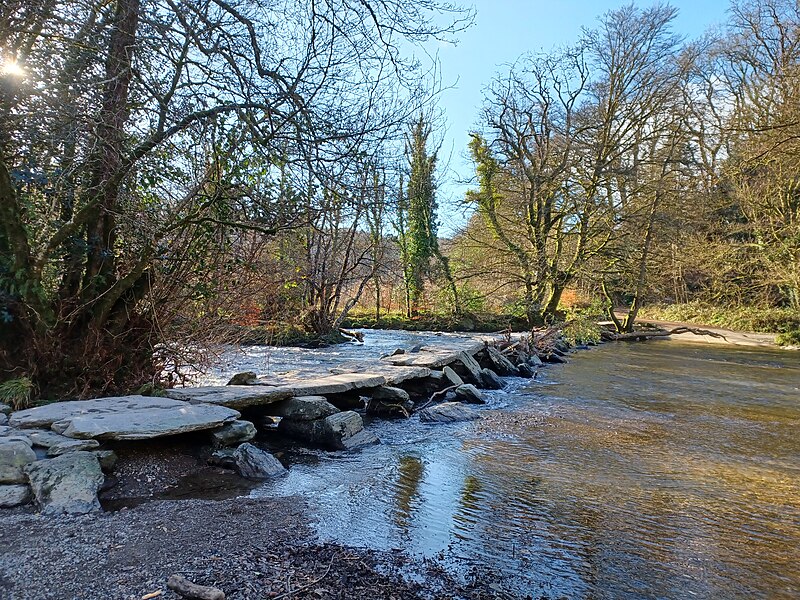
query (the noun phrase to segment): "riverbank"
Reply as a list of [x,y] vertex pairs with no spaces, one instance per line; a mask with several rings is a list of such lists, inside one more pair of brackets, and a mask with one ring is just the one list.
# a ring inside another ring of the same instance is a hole
[[[482,388],[504,386],[490,365],[506,375],[533,375],[522,347],[510,347],[507,357],[478,337],[428,333],[424,341],[386,351],[377,344],[359,361],[345,360],[365,353],[362,346],[315,350],[285,349],[288,369],[240,373],[239,384],[169,390],[170,399],[138,396],[59,403],[11,413],[0,431],[0,492],[27,492],[26,506],[0,511],[0,596],[14,600],[86,598],[178,598],[164,586],[171,574],[223,589],[228,599],[287,597],[474,598],[503,597],[502,583],[486,569],[471,564],[468,576],[451,577],[439,563],[390,551],[364,550],[319,542],[304,497],[242,498],[270,479],[281,479],[294,464],[283,455],[288,448],[308,448],[308,452],[344,456],[380,442],[362,418],[380,422],[402,407],[406,420],[413,412],[415,427],[430,411],[429,422],[479,419],[478,411],[459,402],[485,404]],[[244,450],[278,470],[256,474],[257,481],[248,480],[251,464],[242,459]],[[97,492],[106,513],[98,512]],[[333,357],[333,362],[320,363],[320,356]],[[114,465],[102,464],[111,455]]]
[[0,515],[0,595],[4,600],[143,599],[178,600],[182,597],[165,586],[170,575],[179,574],[198,584],[222,589],[227,600],[262,600],[272,598],[383,598],[390,599],[452,598],[479,599],[503,597],[500,587],[489,572],[479,573],[468,585],[455,581],[433,562],[415,559],[398,552],[378,552],[317,542],[313,534],[302,498],[258,499],[239,498],[221,501],[192,500],[152,502],[130,510],[50,519],[22,512]]

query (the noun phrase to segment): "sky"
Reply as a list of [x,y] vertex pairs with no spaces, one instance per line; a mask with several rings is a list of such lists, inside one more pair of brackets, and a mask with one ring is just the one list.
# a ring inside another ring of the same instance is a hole
[[[451,89],[444,90],[439,98],[438,107],[443,113],[447,129],[441,136],[440,165],[450,164],[439,173],[440,234],[450,236],[466,222],[463,210],[455,207],[470,186],[456,183],[473,176],[473,167],[467,155],[468,132],[476,125],[484,88],[498,72],[525,53],[549,50],[555,46],[568,44],[577,40],[583,27],[592,28],[603,13],[626,4],[625,0],[472,0],[477,13],[475,25],[460,35],[458,45],[440,45],[439,50],[443,85]],[[725,22],[729,0],[671,0],[670,4],[680,11],[673,25],[676,32],[690,39],[700,36],[706,29]],[[645,7],[654,3],[636,0],[635,4]]]

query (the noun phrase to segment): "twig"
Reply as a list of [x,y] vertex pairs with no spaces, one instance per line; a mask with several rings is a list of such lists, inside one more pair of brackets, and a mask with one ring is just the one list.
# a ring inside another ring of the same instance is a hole
[[336,557],[336,553],[332,557],[326,570],[320,577],[298,588],[291,590],[280,595],[274,597],[273,600],[279,600],[283,598],[286,598],[307,589],[323,580],[327,576],[331,569],[334,561]]
[[418,408],[416,408],[414,412],[417,412],[425,408],[429,405],[439,396],[446,395],[450,391],[455,390],[459,385],[453,385],[449,387],[434,393],[425,404]]

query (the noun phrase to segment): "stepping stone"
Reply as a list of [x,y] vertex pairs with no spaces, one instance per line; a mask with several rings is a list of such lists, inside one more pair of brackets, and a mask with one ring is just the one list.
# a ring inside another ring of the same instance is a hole
[[321,396],[303,396],[289,399],[276,404],[272,405],[269,410],[272,415],[295,421],[311,421],[327,417],[341,411]]
[[173,399],[138,396],[125,396],[83,401],[61,402],[13,413],[12,424],[19,427],[51,428],[67,437],[81,439],[137,440],[180,434],[207,429],[214,429],[237,419],[240,415],[237,411],[224,407],[205,404],[194,405]]

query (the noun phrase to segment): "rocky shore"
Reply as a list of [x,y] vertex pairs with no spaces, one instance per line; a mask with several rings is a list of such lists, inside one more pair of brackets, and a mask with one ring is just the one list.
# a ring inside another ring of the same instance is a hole
[[[549,339],[545,353],[528,339],[509,336],[497,341],[452,340],[430,347],[399,348],[387,356],[338,366],[329,373],[261,377],[256,373],[239,373],[229,385],[169,390],[167,398],[137,396],[57,403],[15,412],[3,407],[4,425],[0,425],[0,507],[0,575],[0,596],[13,599],[68,598],[178,598],[164,586],[170,575],[182,576],[195,583],[220,588],[227,598],[309,597],[462,598],[503,597],[502,586],[489,574],[473,574],[470,587],[450,579],[438,566],[401,556],[318,545],[310,535],[301,500],[259,500],[240,498],[262,480],[282,476],[287,470],[281,461],[280,440],[340,453],[381,442],[365,425],[362,417],[404,419],[416,413],[425,426],[480,419],[480,412],[471,407],[485,402],[482,389],[500,389],[504,376],[533,377],[543,361],[562,362],[568,348]],[[194,478],[202,490],[194,499],[181,500],[187,478]]]

